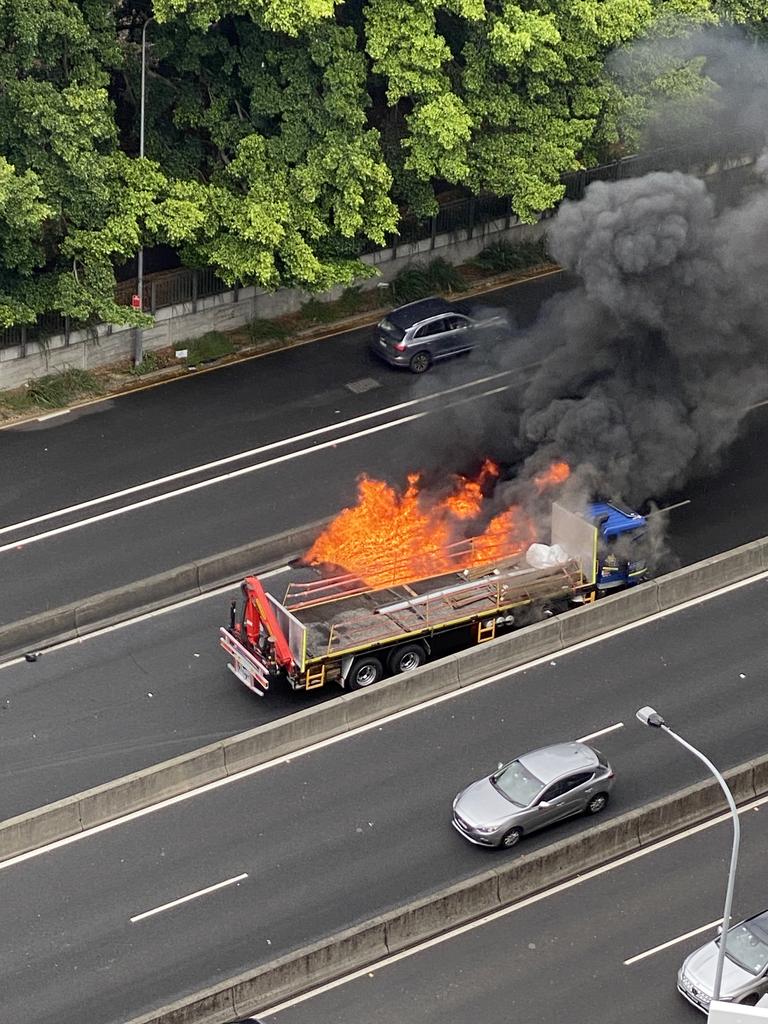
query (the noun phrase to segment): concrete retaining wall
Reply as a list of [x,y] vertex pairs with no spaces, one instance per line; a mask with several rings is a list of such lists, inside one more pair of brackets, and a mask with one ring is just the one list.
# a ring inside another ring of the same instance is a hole
[[[221,1005],[234,1006],[237,1017],[257,1012],[377,961],[577,876],[727,810],[722,791],[714,781],[693,786],[529,854],[505,860],[499,866],[327,938],[223,983],[220,987],[133,1020],[129,1024],[219,1024],[224,1018],[219,1013]],[[733,793],[744,800],[765,794],[766,789],[756,789],[754,780],[768,781],[768,754],[726,773]],[[222,1002],[213,1003],[215,994]]]
[[[183,343],[198,338],[212,330],[233,331],[258,318],[270,319],[295,312],[313,295],[298,289],[283,289],[270,293],[252,286],[184,303],[158,308],[154,324],[143,331],[143,348],[145,352],[173,346],[183,347]],[[72,331],[67,345],[64,335],[49,338],[44,351],[37,343],[29,343],[24,357],[20,346],[0,347],[0,389],[18,388],[28,380],[71,367],[86,369],[109,365],[131,358],[133,351],[133,329],[102,324],[90,331]],[[389,248],[362,257],[362,261],[376,268],[378,277],[357,282],[363,290],[375,288],[379,282],[389,282],[409,263],[416,259],[429,259],[439,255],[456,264],[469,260],[492,241],[506,239],[514,244],[539,237],[545,232],[545,223],[526,225],[513,221],[508,227],[504,218],[475,227],[472,237],[468,239],[466,229],[437,236],[420,242],[400,245],[394,254]],[[322,301],[332,301],[340,297],[344,289],[340,286],[318,297]]]
[[[532,660],[556,653],[576,641],[638,621],[661,608],[659,597],[669,576],[471,649],[361,691],[348,694],[150,768],[4,822],[0,822],[0,860],[151,805],[163,799],[196,789],[210,781],[265,763],[390,714]],[[665,599],[683,602],[710,592],[725,580],[731,582],[767,569],[768,541],[760,540],[676,572]],[[669,828],[671,819],[679,821],[679,810],[666,808],[660,820],[646,819],[647,839]],[[758,779],[761,792],[768,789],[768,768],[760,762],[750,783]],[[697,815],[695,795],[688,795],[685,804]],[[708,805],[709,791],[702,788],[702,806]],[[737,797],[746,799],[753,791],[737,790]],[[273,537],[262,550],[275,550]]]

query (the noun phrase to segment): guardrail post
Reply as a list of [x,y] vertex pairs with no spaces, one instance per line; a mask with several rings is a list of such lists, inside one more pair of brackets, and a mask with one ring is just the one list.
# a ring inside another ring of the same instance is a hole
[[198,270],[196,269],[192,271],[192,312],[197,313],[197,305],[199,282],[199,277]]
[[239,286],[236,280],[233,285],[232,291],[233,295],[233,303],[237,303],[239,300]]
[[437,227],[437,215],[432,215],[431,220],[431,240],[430,249],[434,250],[436,241]]
[[157,296],[156,281],[152,280],[150,284],[150,311],[153,316],[156,314],[157,304]]
[[70,319],[69,315],[64,315],[64,329],[65,347],[69,347],[70,343]]
[[26,325],[22,325],[20,331],[19,356],[21,358],[25,358],[27,354],[27,329]]

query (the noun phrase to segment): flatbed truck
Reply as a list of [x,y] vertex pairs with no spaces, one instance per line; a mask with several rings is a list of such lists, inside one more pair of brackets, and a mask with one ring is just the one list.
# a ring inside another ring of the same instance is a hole
[[[349,691],[368,687],[384,676],[413,671],[432,657],[492,640],[497,635],[645,580],[646,570],[638,540],[644,535],[645,518],[614,503],[592,503],[582,516],[554,503],[552,510],[550,564],[532,564],[524,559],[507,560],[376,590],[353,574],[323,566],[291,566],[286,575],[264,579],[250,575],[242,581],[243,607],[232,601],[229,625],[220,629],[220,646],[229,656],[228,669],[247,687],[260,696],[282,682],[294,690],[315,691],[333,684]],[[279,581],[281,597],[273,593]]]

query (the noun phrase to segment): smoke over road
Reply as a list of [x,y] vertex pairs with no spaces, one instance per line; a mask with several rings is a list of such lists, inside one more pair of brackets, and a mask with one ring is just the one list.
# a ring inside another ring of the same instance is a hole
[[[525,480],[551,460],[564,457],[575,469],[572,485],[586,493],[599,491],[636,504],[682,486],[691,476],[713,470],[734,438],[750,404],[768,396],[768,157],[756,165],[764,181],[735,205],[719,209],[703,180],[680,172],[656,173],[616,183],[593,183],[580,202],[564,202],[549,228],[549,248],[555,260],[580,279],[576,289],[555,297],[525,337],[538,350],[551,352],[521,395],[514,445],[524,462],[518,479]],[[768,129],[768,102],[761,109]]]

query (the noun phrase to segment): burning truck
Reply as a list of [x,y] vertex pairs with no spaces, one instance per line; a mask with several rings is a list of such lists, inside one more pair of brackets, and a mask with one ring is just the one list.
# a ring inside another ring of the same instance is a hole
[[[260,696],[279,683],[298,691],[319,690],[330,684],[349,690],[363,689],[384,677],[414,670],[432,658],[490,641],[501,634],[643,581],[647,577],[642,544],[646,518],[612,502],[593,502],[577,513],[554,501],[551,507],[550,545],[537,543],[534,522],[516,505],[492,517],[483,530],[455,539],[459,523],[470,531],[482,509],[485,484],[498,475],[498,468],[487,461],[476,479],[461,478],[453,493],[426,507],[420,500],[419,476],[410,477],[407,491],[400,495],[385,482],[362,479],[358,505],[342,512],[318,539],[305,557],[282,574],[263,579],[248,575],[241,584],[243,603],[232,602],[229,626],[220,628],[220,645],[229,656],[228,668],[247,687]],[[568,465],[557,462],[534,481],[540,492],[568,477]]]

